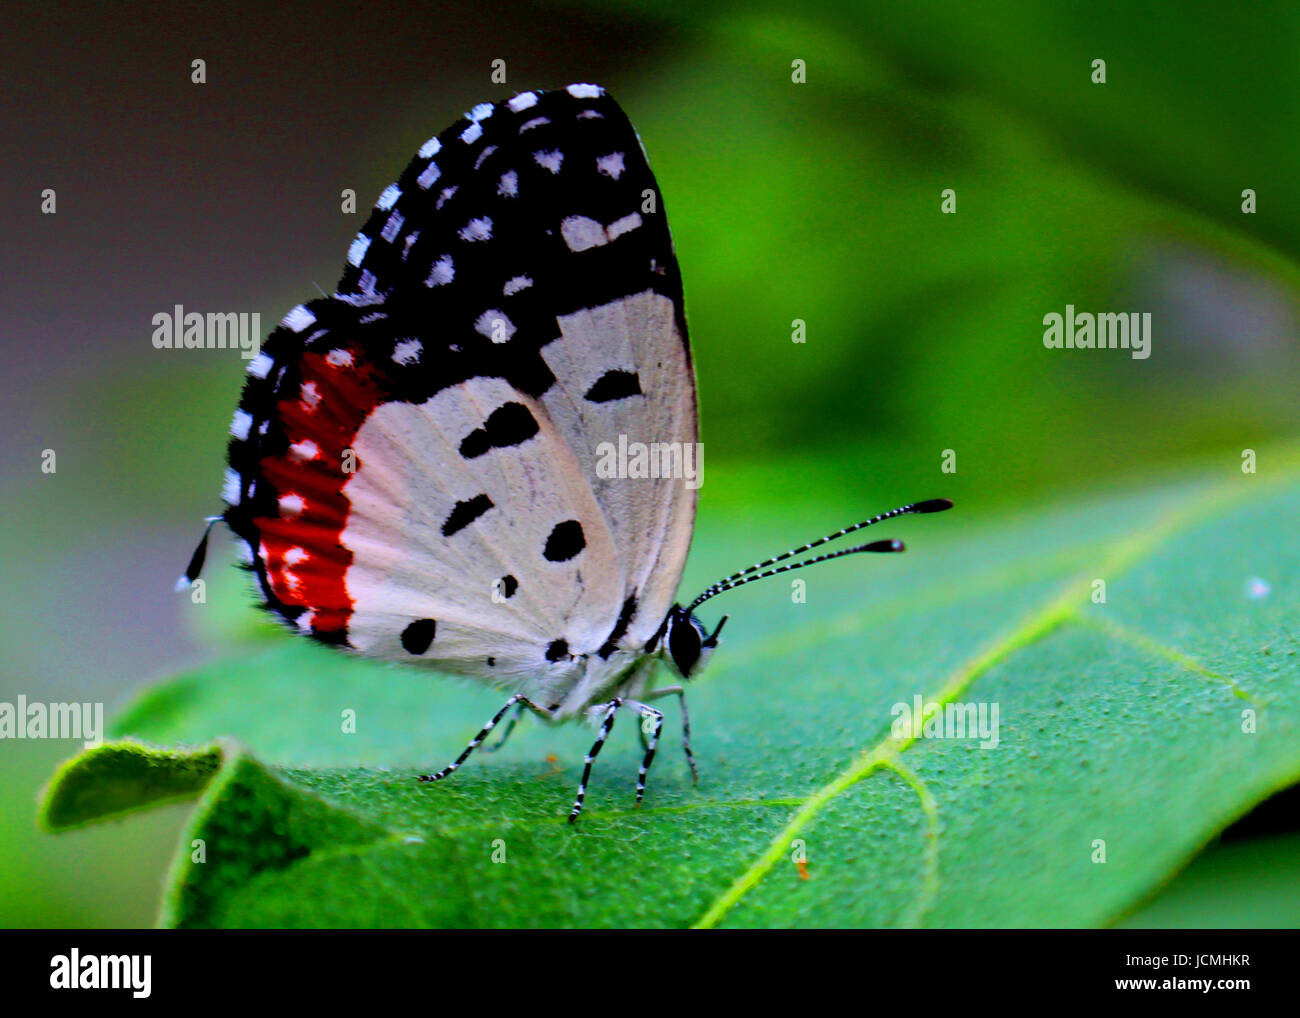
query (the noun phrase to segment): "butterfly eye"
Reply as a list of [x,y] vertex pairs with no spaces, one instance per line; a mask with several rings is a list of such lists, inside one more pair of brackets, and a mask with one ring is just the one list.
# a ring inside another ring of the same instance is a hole
[[694,617],[683,614],[676,617],[670,625],[667,638],[669,654],[674,665],[683,678],[689,678],[694,670],[698,668],[704,653],[706,634],[701,623]]

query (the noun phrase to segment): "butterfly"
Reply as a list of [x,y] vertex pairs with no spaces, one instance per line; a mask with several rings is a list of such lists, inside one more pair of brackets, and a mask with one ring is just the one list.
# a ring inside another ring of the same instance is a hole
[[[396,181],[384,189],[349,250],[337,292],[292,308],[253,360],[231,427],[223,499],[177,588],[199,577],[212,524],[222,520],[239,540],[268,609],[310,639],[357,653],[468,677],[512,694],[453,763],[419,780],[438,781],[456,770],[513,708],[501,745],[526,710],[554,723],[584,716],[598,727],[568,819],[581,814],[593,763],[621,709],[639,713],[644,752],[635,787],[638,806],[665,719],[652,700],[678,697],[686,758],[697,781],[683,685],[703,670],[727,617],[710,630],[694,612],[707,599],[749,582],[844,555],[902,551],[900,541],[878,541],[787,563],[822,544],[897,515],[947,510],[952,503],[938,498],[901,507],[744,569],[712,585],[684,607],[675,599],[695,524],[698,458],[697,397],[679,271],[659,189],[637,134],[618,104],[599,85],[577,84],[479,105],[423,146]],[[681,683],[656,685],[661,662]]]

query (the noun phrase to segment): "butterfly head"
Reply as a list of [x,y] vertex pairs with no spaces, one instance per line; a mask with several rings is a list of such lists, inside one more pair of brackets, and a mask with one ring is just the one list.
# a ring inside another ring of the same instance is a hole
[[718,641],[719,634],[728,617],[724,615],[711,634],[697,616],[675,604],[665,620],[660,652],[671,664],[683,680],[689,679],[703,669]]

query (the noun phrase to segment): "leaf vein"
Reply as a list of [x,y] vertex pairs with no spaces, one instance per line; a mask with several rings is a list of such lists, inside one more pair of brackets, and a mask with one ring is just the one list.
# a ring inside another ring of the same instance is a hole
[[924,865],[921,889],[916,902],[904,920],[903,925],[909,928],[919,927],[922,920],[937,898],[940,884],[939,867],[940,834],[941,826],[937,802],[927,784],[912,770],[895,757],[883,765],[893,771],[909,785],[917,795],[919,804],[927,823],[927,830],[925,838]]
[[1247,700],[1262,709],[1267,703],[1264,699],[1248,691],[1232,678],[1214,671],[1201,663],[1192,656],[1133,627],[1077,610],[1071,621],[1105,634],[1145,652],[1165,659],[1210,681],[1226,685],[1236,697]]

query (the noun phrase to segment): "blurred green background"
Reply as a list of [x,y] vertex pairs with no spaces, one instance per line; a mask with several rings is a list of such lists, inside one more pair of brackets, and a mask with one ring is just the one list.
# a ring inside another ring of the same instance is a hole
[[[171,308],[260,311],[268,329],[288,307],[331,285],[369,204],[423,140],[477,101],[589,79],[608,86],[638,126],[664,194],[683,272],[700,388],[706,453],[701,525],[750,527],[783,546],[916,496],[951,495],[971,517],[1000,515],[1075,491],[1139,486],[1186,465],[1225,462],[1299,434],[1300,202],[1300,7],[1262,2],[1242,11],[1208,3],[593,3],[587,4],[442,4],[435,7],[50,5],[26,8],[0,45],[6,120],[3,414],[0,699],[106,700],[110,712],[144,684],[262,632],[238,597],[219,597],[202,613],[169,590],[219,492],[226,430],[245,366],[231,351],[154,351],[150,316]],[[185,807],[54,838],[34,828],[37,791],[72,743],[0,742],[0,925],[150,925]],[[1286,818],[1250,828],[1209,851],[1133,922],[1180,925],[1300,924],[1297,824]],[[1153,313],[1153,354],[1044,350],[1042,316],[1065,308]],[[227,546],[218,541],[212,588],[239,589]],[[340,215],[338,192],[355,187],[362,212]],[[40,192],[57,188],[58,214],[39,215]],[[189,83],[193,58],[208,61],[208,84]],[[40,473],[42,449],[57,451],[57,473]],[[956,190],[956,214],[939,212],[943,189]],[[957,474],[939,473],[945,449],[957,452]],[[495,59],[506,61],[507,84],[490,81]],[[1092,83],[1094,59],[1106,60],[1106,84]],[[793,320],[806,322],[806,343],[791,343]],[[1242,213],[1243,190],[1256,192],[1257,213]],[[806,83],[791,81],[794,60],[806,62]]]

